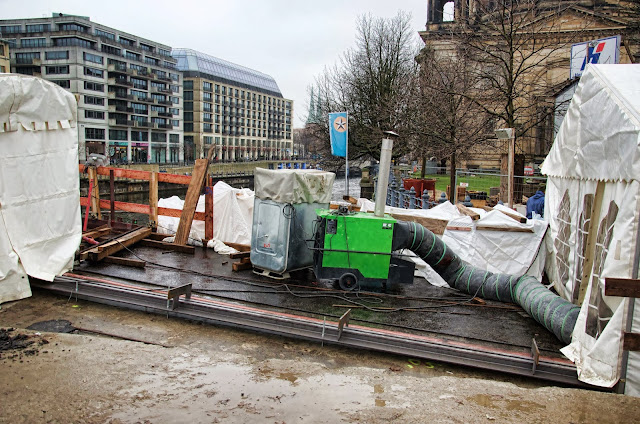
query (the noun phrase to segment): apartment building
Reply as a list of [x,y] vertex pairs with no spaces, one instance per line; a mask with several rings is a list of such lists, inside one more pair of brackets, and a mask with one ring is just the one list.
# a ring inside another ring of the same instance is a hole
[[189,49],[174,49],[171,54],[177,61],[177,68],[184,74],[184,132],[185,160],[194,159],[206,157],[208,151],[213,145],[215,153],[214,159],[221,161],[273,160],[288,159],[293,155],[293,138],[292,133],[293,101],[284,98],[275,80],[269,75],[199,52]]
[[78,102],[79,155],[82,162],[91,152],[108,155],[112,163],[176,163],[184,160],[184,140],[182,128],[182,74],[176,67],[176,59],[171,56],[171,47],[93,22],[87,17],[55,13],[49,18],[0,20],[0,34],[10,47],[11,72],[39,76],[55,83],[75,94]]
[[10,72],[9,48],[9,44],[0,39],[0,73],[6,73]]

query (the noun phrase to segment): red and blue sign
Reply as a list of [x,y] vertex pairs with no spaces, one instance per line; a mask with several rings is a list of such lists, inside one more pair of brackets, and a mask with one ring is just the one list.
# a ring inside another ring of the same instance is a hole
[[615,64],[619,63],[620,36],[615,36],[572,45],[571,52],[570,79],[576,78],[581,76],[585,69],[587,64]]

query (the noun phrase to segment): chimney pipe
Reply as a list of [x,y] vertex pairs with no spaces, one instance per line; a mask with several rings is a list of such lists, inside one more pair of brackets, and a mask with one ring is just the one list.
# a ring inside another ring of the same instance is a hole
[[377,186],[374,213],[375,217],[383,217],[384,215],[387,193],[392,154],[393,142],[391,138],[399,136],[393,132],[389,131],[385,133],[390,137],[382,139],[382,147],[381,151]]

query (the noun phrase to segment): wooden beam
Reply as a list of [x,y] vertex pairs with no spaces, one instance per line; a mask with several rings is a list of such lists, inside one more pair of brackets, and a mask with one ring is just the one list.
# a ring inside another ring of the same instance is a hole
[[191,182],[188,188],[179,223],[175,238],[174,243],[180,245],[185,245],[188,239],[192,224],[199,196],[206,177],[209,161],[208,159],[198,159],[195,163]]
[[110,256],[119,251],[143,239],[151,233],[151,228],[141,228],[123,235],[117,239],[94,248],[86,252],[87,258],[93,261],[99,261],[108,256]]
[[104,228],[99,228],[93,229],[87,232],[83,233],[83,236],[93,238],[98,238],[110,233],[112,228],[108,227],[102,227]]
[[493,210],[498,210],[505,215],[516,221],[520,223],[525,223],[527,222],[527,218],[515,213],[511,213],[500,209],[495,209]]
[[250,251],[246,251],[244,252],[240,252],[228,254],[231,259],[239,259],[246,258],[250,257]]
[[464,215],[469,216],[474,221],[480,219],[480,214],[477,213],[473,211],[464,205],[460,203],[457,203],[456,206],[460,212]]
[[90,201],[92,214],[93,213],[98,219],[102,219],[100,205],[100,200],[97,173],[96,167],[92,166],[88,166],[88,178],[93,181],[93,188]]
[[160,241],[153,240],[147,239],[139,241],[139,245],[149,247],[157,248],[165,250],[177,251],[177,252],[193,254],[195,253],[195,249],[193,246],[183,245],[177,245],[173,243],[168,243]]
[[112,256],[108,256],[103,258],[102,262],[110,263],[132,267],[140,268],[144,268],[146,266],[146,262],[141,260],[131,258],[127,258]]
[[625,332],[623,335],[623,350],[630,351],[640,351],[640,333],[634,333]]
[[[109,176],[111,170],[113,169],[114,177],[149,181],[151,177],[151,171],[146,171],[108,167],[97,167],[97,174],[100,175]],[[158,173],[158,181],[160,182],[184,185],[189,185],[191,181],[191,176],[163,173]],[[80,164],[79,169],[81,173],[84,173],[85,165]]]
[[150,208],[149,219],[152,227],[156,228],[158,223],[158,172],[151,172],[150,176],[149,185],[149,204]]
[[598,231],[603,198],[605,185],[604,181],[598,181],[591,212],[591,216],[587,236],[587,241],[584,252],[584,260],[578,299],[578,304],[582,304],[590,278],[592,270],[595,255],[597,235]]
[[234,243],[228,242],[224,242],[224,244],[237,250],[240,252],[246,252],[251,250],[251,246],[249,245]]
[[[148,215],[150,214],[150,206],[141,204],[132,203],[116,201],[115,204],[115,208],[120,211],[138,213]],[[158,207],[158,215],[180,218],[182,210],[168,208]],[[195,212],[194,216],[194,220],[205,221],[205,213],[201,212]],[[110,209],[110,200],[100,200],[100,207],[103,209]],[[80,197],[80,206],[86,206],[88,202],[87,197]]]
[[507,228],[492,226],[485,226],[477,225],[476,228],[477,231],[492,231],[513,232],[521,232],[532,233],[534,232],[533,228]]
[[448,220],[445,220],[430,218],[392,213],[391,216],[396,219],[406,221],[415,222],[423,226],[431,231],[435,234],[439,235],[443,235],[448,223]]
[[609,278],[605,278],[605,296],[614,296],[634,298],[640,298],[640,279]]

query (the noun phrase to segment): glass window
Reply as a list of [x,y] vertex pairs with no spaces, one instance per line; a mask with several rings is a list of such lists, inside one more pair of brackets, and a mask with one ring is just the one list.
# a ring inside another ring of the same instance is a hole
[[212,83],[210,82],[203,81],[203,90],[208,91],[212,91]]
[[134,41],[123,37],[119,37],[119,42],[122,44],[130,46],[134,46]]
[[169,138],[170,143],[179,143],[179,134],[171,134],[170,133]]
[[159,48],[158,51],[159,54],[165,56],[171,56],[171,52],[168,50]]
[[85,110],[85,118],[92,119],[104,119],[104,112],[102,111],[89,110]]
[[16,53],[16,63],[21,64],[28,64],[32,63],[34,59],[40,59],[40,53],[38,52],[28,52],[24,53]]
[[75,37],[64,37],[60,38],[56,38],[52,40],[55,46],[76,46],[85,47],[93,49],[95,45],[95,42],[90,41]]
[[159,65],[160,60],[150,57],[145,57],[144,60],[145,63],[153,65]]
[[179,81],[179,74],[171,73],[169,73],[169,76],[171,80],[175,81]]
[[85,104],[96,105],[104,105],[104,98],[91,96],[84,95],[84,102]]
[[24,39],[24,38],[20,40],[20,44],[22,48],[44,47],[46,46],[46,39],[44,38],[32,38]]
[[180,98],[178,97],[172,97],[174,96],[170,97],[170,99],[171,103],[175,104],[179,104],[180,102]]
[[153,52],[154,50],[155,49],[151,46],[146,44],[140,43],[140,48],[145,51]]
[[148,132],[144,131],[131,131],[131,140],[134,141],[148,141]]
[[134,113],[141,114],[148,114],[148,108],[146,104],[135,103],[131,103],[131,106],[134,111]]
[[58,74],[68,74],[69,72],[69,66],[67,65],[62,65],[58,66],[46,66],[46,74],[51,74],[49,75]]
[[74,23],[63,23],[58,25],[59,30],[62,31],[73,31],[86,32],[87,28],[83,26],[78,25]]
[[184,111],[193,111],[193,102],[184,102]]
[[120,141],[124,140],[128,140],[128,137],[127,130],[116,130],[110,129],[109,132],[109,139],[112,140],[120,140]]
[[193,121],[193,112],[184,112],[184,116],[183,117],[184,121]]
[[0,31],[2,34],[6,34],[21,33],[22,31],[21,25],[8,25],[4,26],[0,26]]
[[185,122],[184,125],[184,132],[193,132],[193,123],[187,122]]
[[183,97],[185,101],[188,100],[193,100],[193,91],[184,91],[184,93]]
[[51,51],[45,52],[45,57],[47,60],[51,60],[68,59],[69,57],[69,52],[68,50],[66,51]]
[[101,56],[85,52],[84,51],[83,56],[84,60],[87,61],[99,64],[103,64],[103,57]]
[[101,46],[101,51],[106,53],[109,54],[120,56],[122,55],[121,50],[121,49],[108,45],[103,43]]
[[125,56],[127,59],[139,61],[141,60],[141,55],[137,53],[133,52],[127,50],[125,53]]
[[183,86],[185,90],[193,90],[193,80],[186,80],[183,82]]
[[105,131],[104,129],[94,128],[85,128],[85,139],[105,140]]
[[94,32],[95,35],[106,38],[111,40],[115,40],[115,34],[96,28]]
[[88,90],[104,92],[104,84],[95,83],[93,82],[85,81],[84,84],[84,88]]
[[26,31],[27,33],[48,32],[50,31],[50,24],[33,24],[29,25],[30,24],[26,25]]
[[203,92],[203,100],[206,101],[211,102],[212,100],[212,93],[208,92]]
[[69,89],[70,87],[70,80],[50,80],[53,82],[57,84],[63,88],[65,88]]
[[135,88],[147,90],[148,85],[147,84],[147,80],[137,78],[133,77],[130,77],[130,80],[133,85]]
[[96,68],[89,67],[85,67],[84,70],[84,74],[88,76],[100,78],[104,78],[104,71]]
[[137,97],[141,99],[146,99],[147,97],[147,93],[142,91],[134,90],[132,88],[131,93],[132,95]]
[[151,141],[154,142],[166,142],[167,138],[167,137],[166,133],[160,133],[152,132],[151,137]]

